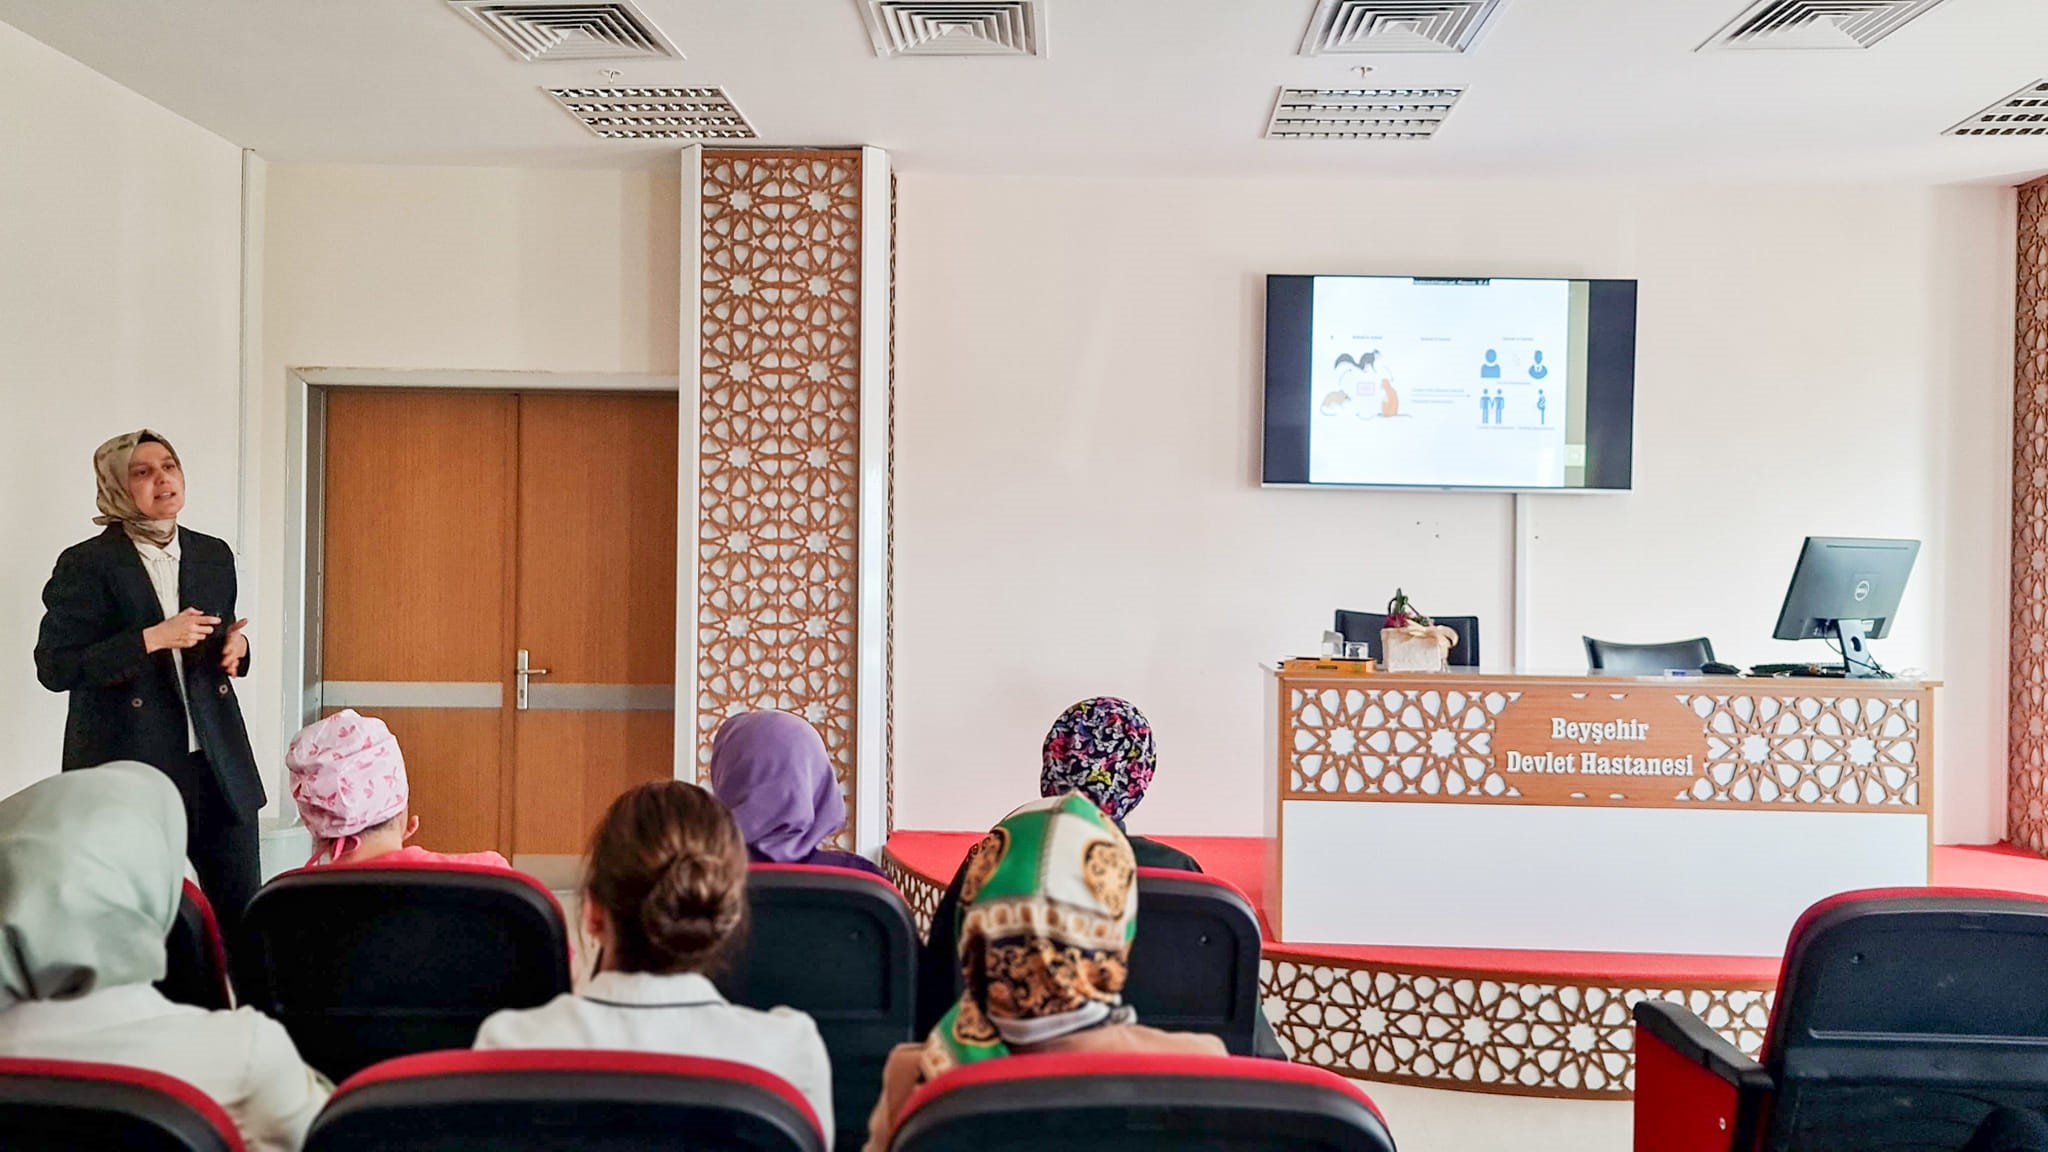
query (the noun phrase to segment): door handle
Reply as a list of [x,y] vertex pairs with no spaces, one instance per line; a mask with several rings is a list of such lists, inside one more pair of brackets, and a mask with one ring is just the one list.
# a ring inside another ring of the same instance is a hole
[[529,710],[529,685],[531,677],[549,675],[550,669],[531,667],[529,650],[521,649],[517,651],[515,670],[515,710]]

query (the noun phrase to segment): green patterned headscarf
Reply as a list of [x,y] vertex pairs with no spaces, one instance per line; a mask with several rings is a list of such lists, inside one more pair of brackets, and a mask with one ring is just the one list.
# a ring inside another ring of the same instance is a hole
[[958,940],[964,993],[927,1038],[920,1075],[929,1080],[955,1066],[1008,1056],[1011,1046],[1040,1044],[1103,1024],[1132,1022],[1136,1015],[1121,1002],[1136,921],[1135,861],[1126,838],[1093,801],[1077,791],[1022,806],[999,824],[969,855],[962,887]]

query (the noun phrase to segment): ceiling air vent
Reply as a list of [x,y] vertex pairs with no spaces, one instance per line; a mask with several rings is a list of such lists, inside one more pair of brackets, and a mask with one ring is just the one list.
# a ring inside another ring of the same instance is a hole
[[1946,0],[1760,0],[1709,40],[1701,49],[1867,49]]
[[1043,54],[1043,0],[861,0],[875,54],[882,57],[921,56],[1039,56]]
[[1282,88],[1265,135],[1269,139],[1376,140],[1420,140],[1433,136],[1462,94],[1463,88],[1369,89],[1318,89]]
[[1388,53],[1462,53],[1469,48],[1498,5],[1499,0],[1319,0],[1300,49],[1300,55]]
[[548,2],[544,0],[448,0],[515,59],[532,62],[605,59],[678,58],[683,56],[633,4],[620,0],[597,2]]
[[709,141],[755,139],[756,132],[721,87],[601,88],[546,88],[547,92],[597,137],[622,140],[647,139]]
[[1947,130],[1944,134],[1952,136],[2048,136],[2048,78],[2031,84]]

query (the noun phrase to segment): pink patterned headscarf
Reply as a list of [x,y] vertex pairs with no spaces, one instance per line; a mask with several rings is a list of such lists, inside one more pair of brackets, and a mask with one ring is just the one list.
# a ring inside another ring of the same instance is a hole
[[405,811],[408,801],[408,787],[402,752],[383,721],[345,709],[302,730],[291,741],[286,758],[291,794],[314,841],[314,853],[307,863],[315,863],[324,855],[336,859],[352,848],[351,840]]

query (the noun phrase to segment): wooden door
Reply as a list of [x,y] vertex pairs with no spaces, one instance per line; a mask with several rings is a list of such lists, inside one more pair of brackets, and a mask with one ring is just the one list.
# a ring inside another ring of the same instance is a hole
[[[509,856],[575,856],[610,799],[637,782],[672,775],[678,405],[674,395],[530,394],[373,390],[329,392],[326,409],[321,656],[323,713],[347,706],[387,721],[405,752],[420,845],[439,851],[499,850]],[[531,677],[522,710],[515,671],[521,650],[545,675]]]
[[412,812],[421,818],[420,844],[442,852],[502,848],[502,807],[509,798],[504,771],[508,708],[504,688],[511,640],[518,400],[513,395],[365,390],[332,392],[327,398],[322,559],[321,703],[323,715],[347,706],[387,722],[406,757]]
[[525,396],[520,420],[518,645],[546,675],[531,679],[527,708],[517,713],[514,847],[522,854],[580,854],[595,822],[619,793],[643,781],[672,777],[676,610],[678,404],[675,396],[547,396]]

